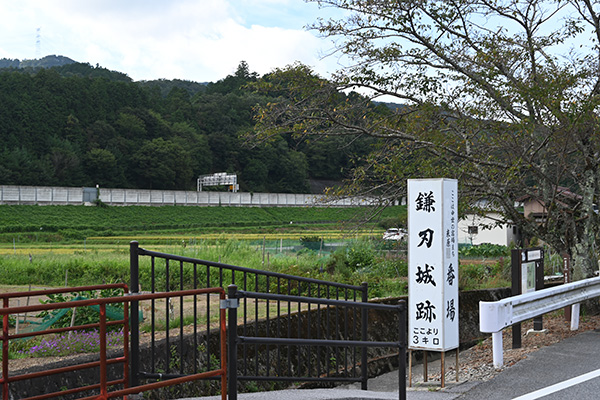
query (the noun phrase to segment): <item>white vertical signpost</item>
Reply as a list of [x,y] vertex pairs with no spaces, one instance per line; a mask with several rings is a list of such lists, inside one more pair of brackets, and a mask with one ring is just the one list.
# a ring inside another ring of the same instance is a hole
[[[456,375],[458,380],[459,315],[458,274],[458,246],[457,237],[458,215],[458,185],[455,179],[416,179],[408,181],[408,281],[409,297],[408,304],[409,326],[409,350],[424,350],[424,381],[427,382],[427,351],[442,351],[441,387],[445,387],[445,376],[444,355],[446,351],[456,349]],[[412,377],[412,369],[409,365],[410,376],[409,381]]]

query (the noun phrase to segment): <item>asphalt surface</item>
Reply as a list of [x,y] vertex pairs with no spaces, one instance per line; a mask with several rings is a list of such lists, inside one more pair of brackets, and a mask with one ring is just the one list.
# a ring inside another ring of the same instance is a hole
[[[545,347],[529,355],[526,359],[503,371],[491,380],[484,382],[447,382],[445,388],[441,390],[439,381],[423,383],[419,372],[423,369],[419,366],[413,366],[413,387],[407,389],[407,400],[505,400],[509,399],[520,400],[562,400],[567,399],[590,400],[600,398],[600,330],[583,332],[554,345]],[[237,394],[240,400],[348,400],[377,399],[382,400],[399,399],[397,371],[368,380],[369,391],[361,391],[358,384],[329,389],[304,389],[267,392]],[[439,361],[429,363],[430,374],[439,368]],[[212,396],[185,400],[220,400],[220,396]]]
[[[473,400],[477,399],[496,400],[514,399],[518,398],[531,400],[538,399],[551,400],[578,399],[583,400],[600,398],[600,330],[585,332],[529,354],[527,358],[507,369],[493,379],[475,386],[458,399],[463,400]],[[591,378],[575,385],[571,380]],[[546,389],[547,394],[534,392]]]

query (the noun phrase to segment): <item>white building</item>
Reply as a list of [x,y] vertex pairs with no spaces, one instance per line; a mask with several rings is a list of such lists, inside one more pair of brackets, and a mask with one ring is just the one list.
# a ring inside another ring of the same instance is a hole
[[500,214],[491,212],[483,216],[472,214],[467,215],[458,222],[458,240],[460,244],[468,244],[477,245],[486,243],[509,246],[512,243],[520,243],[520,234],[517,226],[510,224],[499,224]]

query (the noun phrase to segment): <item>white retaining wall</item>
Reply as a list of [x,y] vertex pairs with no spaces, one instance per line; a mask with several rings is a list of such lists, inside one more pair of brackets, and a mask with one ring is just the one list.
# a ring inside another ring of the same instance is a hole
[[[255,206],[260,207],[279,206],[290,207],[323,206],[346,207],[366,206],[374,203],[373,199],[359,198],[350,198],[334,200],[326,200],[325,195],[305,194],[291,194],[281,193],[213,192],[127,189],[110,189],[100,188],[100,200],[108,205],[121,206],[135,205],[154,206],[172,205],[195,206]],[[83,205],[83,188],[18,186],[0,185],[0,204],[9,204],[68,205]]]

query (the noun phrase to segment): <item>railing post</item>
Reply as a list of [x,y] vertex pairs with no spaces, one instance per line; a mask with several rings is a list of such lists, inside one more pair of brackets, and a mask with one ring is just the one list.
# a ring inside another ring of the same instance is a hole
[[[368,360],[367,347],[363,346],[361,349],[361,390],[367,390],[368,386]],[[364,342],[368,341],[368,311],[366,308],[362,308],[361,313],[361,340]],[[364,281],[361,285],[362,289],[362,302],[368,302],[368,283]]]
[[406,400],[406,381],[407,339],[407,309],[405,301],[401,301],[399,305],[399,342],[400,346],[399,349],[399,364],[398,368],[399,378],[399,400]]
[[[228,310],[228,325],[227,329],[228,337],[228,394],[230,400],[237,400],[237,372],[238,368],[237,363],[237,307],[230,307]],[[237,299],[237,285],[228,285],[228,299],[230,302]]]
[[[132,301],[130,309],[131,314],[130,319],[130,327],[131,333],[130,337],[131,341],[131,362],[130,385],[132,387],[139,386],[139,361],[140,357],[139,350],[139,301]],[[138,254],[139,244],[136,240],[135,241],[130,242],[130,279],[129,294],[139,294],[139,256]]]
[[[2,316],[3,321],[2,330],[2,378],[3,382],[2,387],[2,399],[9,399],[9,384],[8,382],[9,374],[9,314],[8,313]],[[9,300],[6,296],[3,300],[3,308],[9,308]]]
[[108,394],[107,383],[107,342],[106,337],[107,333],[106,322],[106,303],[103,302],[99,304],[100,310],[100,330],[99,334],[100,338],[99,340],[100,348],[100,399],[106,399]]

